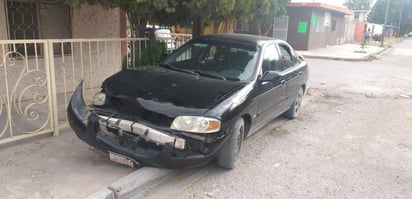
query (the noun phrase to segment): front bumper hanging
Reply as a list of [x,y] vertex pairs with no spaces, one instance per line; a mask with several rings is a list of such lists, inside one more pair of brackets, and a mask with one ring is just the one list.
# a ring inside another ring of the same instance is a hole
[[[194,153],[190,155],[181,156],[175,155],[175,151],[191,149],[186,139],[174,135],[170,135],[154,128],[149,127],[143,124],[132,121],[102,115],[93,110],[88,110],[83,98],[83,81],[77,87],[69,103],[67,112],[69,123],[71,127],[79,138],[94,147],[104,151],[118,153],[134,160],[136,164],[160,166],[171,168],[180,168],[200,166],[205,164],[214,158],[230,136],[224,138],[213,143],[213,147],[206,155],[198,153]],[[149,142],[162,146],[160,150],[156,150],[140,148],[133,149],[123,146],[117,139],[112,136],[108,136],[106,132],[102,129],[102,126],[118,130],[124,132],[128,132]]]

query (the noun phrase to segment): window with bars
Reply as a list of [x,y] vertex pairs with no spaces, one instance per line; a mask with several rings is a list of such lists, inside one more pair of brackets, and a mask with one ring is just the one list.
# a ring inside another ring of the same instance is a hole
[[[43,39],[58,39],[71,38],[70,6],[56,3],[56,1],[12,0],[7,0],[7,8],[8,26],[9,38],[14,40]],[[41,50],[38,45],[36,48],[34,45],[30,46],[16,45],[14,50],[23,54],[27,51],[27,55],[42,54]],[[70,45],[65,45],[61,48],[60,44],[55,44],[54,49],[55,49],[54,54],[70,53]]]
[[317,17],[316,26],[316,31],[317,33],[321,33],[324,32],[324,26],[325,28],[324,23],[324,17]]

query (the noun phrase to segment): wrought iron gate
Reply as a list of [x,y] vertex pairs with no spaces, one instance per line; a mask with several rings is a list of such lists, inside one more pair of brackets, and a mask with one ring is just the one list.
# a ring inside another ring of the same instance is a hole
[[274,18],[273,33],[272,37],[275,38],[280,39],[285,41],[287,40],[288,28],[288,23],[289,17],[287,16],[283,16],[281,17],[276,17]]
[[[59,129],[67,127],[68,123],[66,115],[66,109],[72,93],[80,80],[84,80],[86,101],[91,98],[104,79],[114,73],[118,72],[123,67],[129,68],[134,66],[138,54],[130,53],[129,49],[142,46],[147,42],[148,38],[120,39],[63,39],[41,40],[0,40],[0,144],[46,133],[59,134]],[[175,47],[178,47],[191,39],[191,35],[181,34],[172,34]]]
[[[52,132],[55,126],[52,120],[53,108],[52,84],[50,83],[53,76],[49,66],[49,60],[45,59],[49,54],[46,41],[34,40],[29,42],[20,40],[14,40],[12,41],[0,41],[0,77],[1,81],[0,88],[0,144],[18,139],[40,134]],[[28,49],[34,49],[33,53],[34,59],[29,58]],[[40,55],[40,48],[44,56]],[[19,49],[26,49],[22,51]]]

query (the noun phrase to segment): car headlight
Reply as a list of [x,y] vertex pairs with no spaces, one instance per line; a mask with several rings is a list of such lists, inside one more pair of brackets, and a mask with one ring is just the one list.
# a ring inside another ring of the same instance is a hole
[[92,103],[93,105],[100,106],[104,105],[106,101],[106,94],[102,92],[98,92],[94,97]]
[[212,133],[220,131],[221,123],[219,120],[212,118],[193,116],[179,116],[175,118],[170,127],[171,129],[188,132],[199,133]]

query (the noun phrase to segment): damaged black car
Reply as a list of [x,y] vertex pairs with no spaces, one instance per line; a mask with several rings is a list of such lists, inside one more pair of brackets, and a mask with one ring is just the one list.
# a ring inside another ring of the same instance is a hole
[[111,160],[131,166],[151,165],[172,168],[183,168],[201,166],[213,160],[221,167],[229,169],[234,168],[244,139],[275,118],[281,115],[291,119],[298,117],[302,99],[308,87],[308,67],[303,58],[294,51],[290,45],[283,41],[265,37],[241,34],[215,34],[198,37],[187,43],[162,60],[158,65],[141,67],[121,71],[108,78],[102,83],[101,91],[96,94],[91,105],[86,105],[83,98],[83,84],[79,84],[72,97],[67,110],[70,125],[78,137],[90,145],[108,153]]

